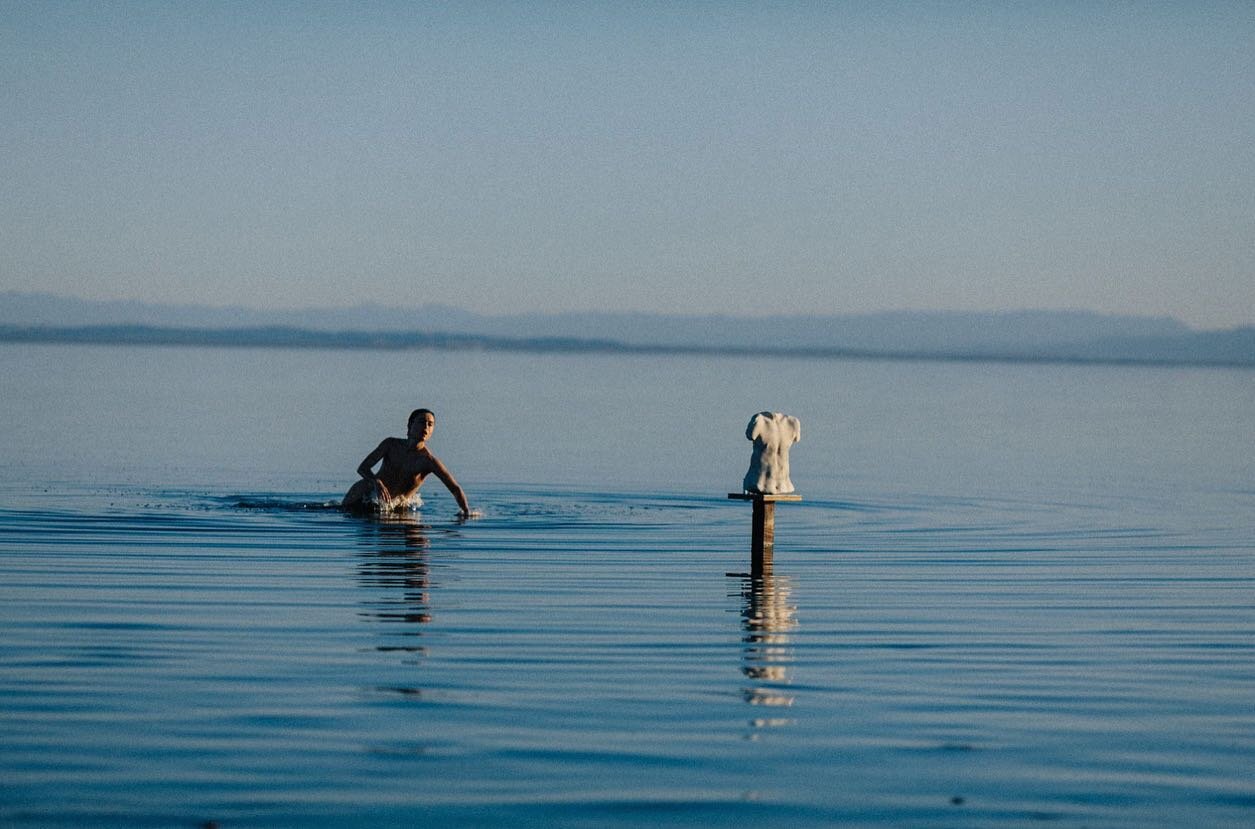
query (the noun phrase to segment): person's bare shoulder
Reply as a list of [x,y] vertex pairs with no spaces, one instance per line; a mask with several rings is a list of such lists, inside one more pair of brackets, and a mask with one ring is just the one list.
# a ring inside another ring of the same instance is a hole
[[427,469],[432,472],[447,472],[444,465],[425,445],[420,452],[421,457]]
[[379,444],[375,451],[379,457],[395,459],[398,454],[404,451],[406,447],[403,439],[392,437],[385,437]]

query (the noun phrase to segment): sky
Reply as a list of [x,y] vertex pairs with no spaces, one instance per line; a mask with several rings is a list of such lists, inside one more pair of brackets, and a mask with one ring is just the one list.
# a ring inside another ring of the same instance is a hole
[[624,2],[602,3],[0,2],[0,290],[43,291],[87,298],[279,308],[446,304],[478,312],[613,310],[747,315],[928,310],[1076,309],[1177,318],[1202,329],[1255,322],[1255,2],[842,3]]

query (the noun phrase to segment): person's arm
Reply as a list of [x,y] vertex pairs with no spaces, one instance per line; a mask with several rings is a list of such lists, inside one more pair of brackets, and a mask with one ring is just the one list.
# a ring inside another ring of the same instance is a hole
[[439,460],[433,457],[433,472],[442,482],[453,496],[459,507],[461,516],[468,517],[472,514],[467,498],[461,487],[448,470]]
[[361,477],[372,482],[375,486],[382,503],[388,503],[391,499],[390,493],[386,487],[373,471],[373,467],[383,459],[387,451],[388,439],[384,439],[359,465],[357,471]]
[[357,468],[358,475],[369,480],[375,480],[375,475],[373,471],[373,467],[382,460],[385,455],[388,441],[385,439],[361,462]]

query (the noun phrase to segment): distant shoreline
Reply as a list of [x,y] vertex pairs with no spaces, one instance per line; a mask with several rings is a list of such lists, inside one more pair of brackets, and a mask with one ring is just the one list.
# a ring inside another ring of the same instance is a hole
[[1255,369],[1255,359],[1208,357],[1136,356],[1073,354],[1047,348],[1039,352],[990,351],[907,351],[814,347],[664,344],[638,344],[606,339],[588,339],[568,337],[516,337],[438,332],[355,331],[327,331],[281,326],[211,328],[128,325],[48,326],[8,326],[0,326],[0,342],[54,344],[217,347],[224,348],[283,348],[394,351],[437,350],[474,350],[531,353],[590,353],[636,355],[690,355],[824,359],[1142,366],[1181,366]]

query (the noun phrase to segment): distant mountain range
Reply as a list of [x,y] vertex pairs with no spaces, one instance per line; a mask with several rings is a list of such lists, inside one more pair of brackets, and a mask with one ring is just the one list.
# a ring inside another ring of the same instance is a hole
[[749,353],[927,359],[982,359],[1255,366],[1255,325],[1217,331],[1197,331],[1172,318],[1105,315],[1081,311],[949,312],[890,312],[842,316],[815,315],[747,317],[600,312],[537,313],[485,316],[446,306],[430,305],[412,308],[365,305],[340,309],[266,310],[118,301],[91,301],[38,293],[4,292],[0,294],[0,340],[349,348],[493,348],[517,350]]

